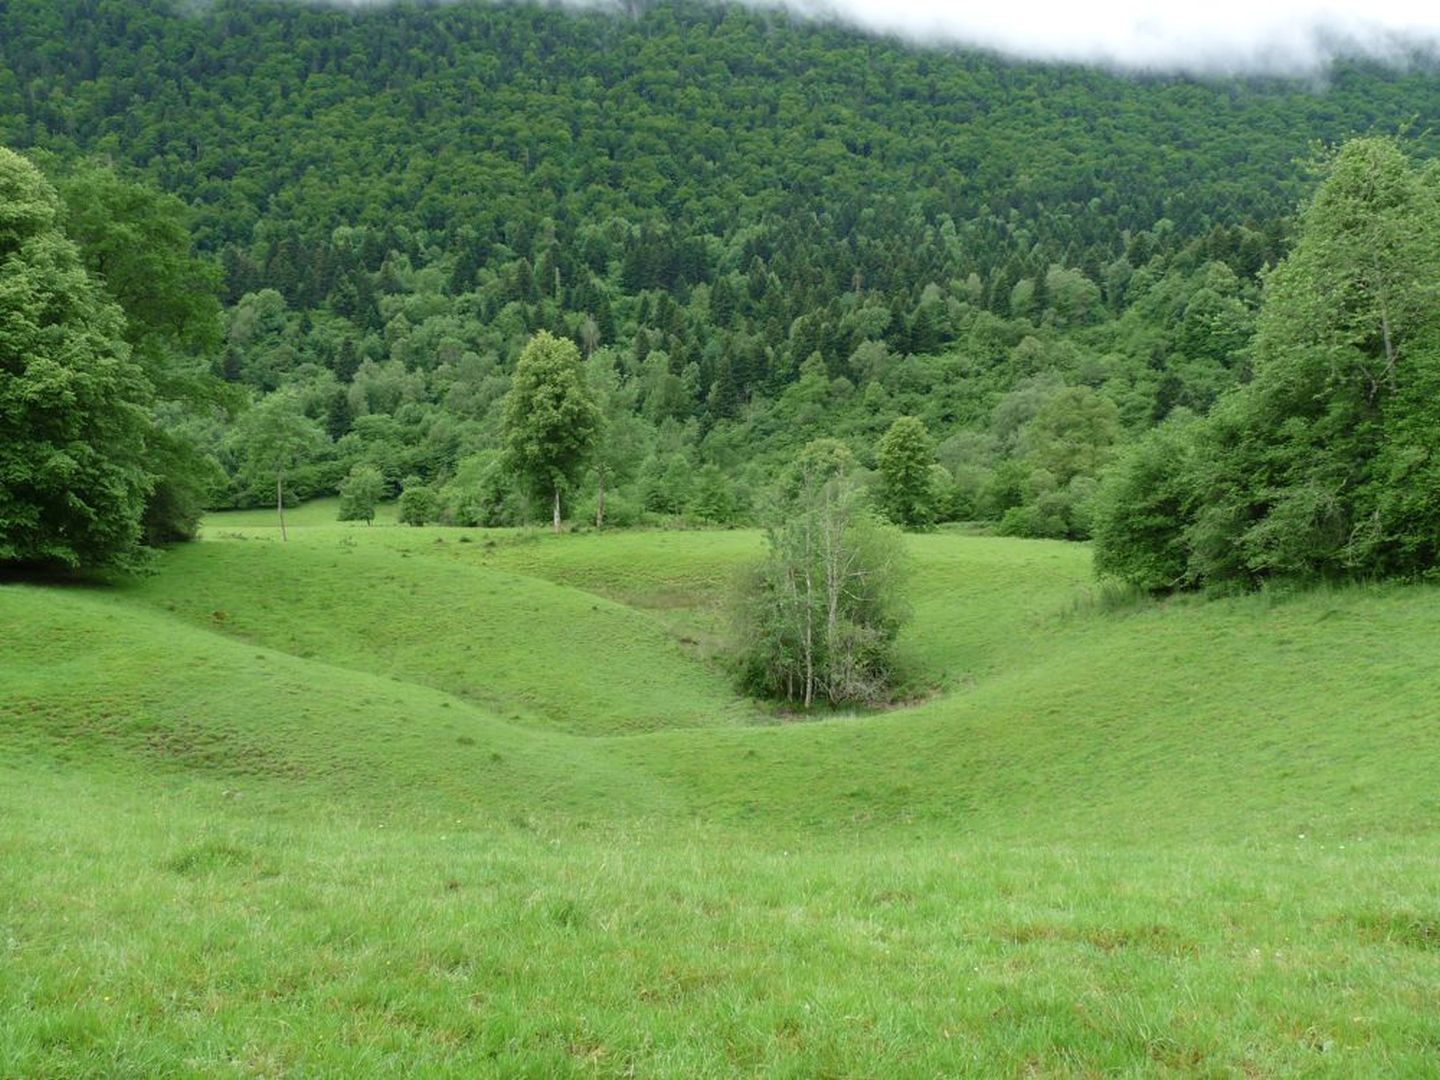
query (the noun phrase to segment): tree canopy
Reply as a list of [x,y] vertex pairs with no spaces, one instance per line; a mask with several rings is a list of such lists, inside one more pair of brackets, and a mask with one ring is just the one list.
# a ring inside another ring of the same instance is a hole
[[1440,182],[1435,169],[1416,170],[1392,139],[1371,138],[1349,142],[1334,158],[1322,187],[1303,213],[1296,248],[1269,278],[1253,345],[1254,378],[1227,396],[1205,421],[1156,434],[1117,469],[1101,502],[1103,526],[1097,530],[1098,565],[1147,586],[1243,585],[1274,577],[1419,575],[1433,571],[1440,548],[1440,471],[1434,463],[1440,419],[1435,392],[1440,384]]
[[517,361],[512,387],[505,403],[504,419],[507,455],[512,466],[537,499],[552,503],[554,529],[560,529],[563,494],[572,487],[592,452],[600,424],[600,413],[588,384],[576,344],[541,331],[526,347]]
[[59,230],[60,198],[32,164],[13,152],[0,148],[0,564],[63,569],[87,569],[134,566],[142,553],[142,510],[156,479],[146,466],[151,388],[124,339],[125,318],[87,275],[75,247]]
[[[1015,535],[1085,538],[1099,476],[1119,450],[1180,409],[1203,416],[1262,364],[1255,335],[1263,279],[1292,247],[1295,207],[1313,193],[1320,174],[1296,162],[1358,130],[1404,130],[1407,153],[1435,155],[1440,137],[1408,120],[1440,109],[1440,81],[1424,56],[1403,71],[1345,59],[1328,71],[1326,89],[1279,79],[1139,78],[953,50],[921,50],[821,22],[730,4],[646,1],[617,12],[524,4],[309,5],[267,0],[121,0],[64,6],[25,0],[0,10],[0,140],[33,151],[65,197],[64,219],[91,274],[126,313],[123,336],[153,387],[146,536],[186,535],[202,506],[265,502],[231,433],[249,400],[284,391],[330,440],[285,480],[297,498],[333,492],[357,465],[378,469],[390,495],[412,474],[435,492],[440,521],[518,523],[541,494],[508,456],[505,404],[522,350],[541,332],[577,343],[607,432],[583,464],[543,494],[596,521],[761,519],[767,491],[807,442],[831,437],[852,451],[862,483],[876,467],[880,439],[899,417],[917,417],[937,442],[928,483],[937,520],[979,519]],[[1399,237],[1355,234],[1355,258]],[[1381,515],[1423,513],[1415,499],[1386,503]],[[1393,323],[1403,337],[1412,314],[1397,295]],[[1385,469],[1417,468],[1391,452]]]

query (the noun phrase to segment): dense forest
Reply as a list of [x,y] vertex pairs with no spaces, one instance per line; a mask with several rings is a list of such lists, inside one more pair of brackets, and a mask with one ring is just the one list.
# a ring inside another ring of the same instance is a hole
[[603,489],[608,520],[749,521],[797,448],[821,436],[841,439],[864,469],[898,418],[919,417],[935,447],[930,520],[983,519],[1019,535],[1086,537],[1099,473],[1120,447],[1173,415],[1202,414],[1249,375],[1265,276],[1292,247],[1296,211],[1314,191],[1327,147],[1359,133],[1400,134],[1419,158],[1440,149],[1413,121],[1440,111],[1440,81],[1423,57],[1406,70],[1340,61],[1323,83],[1128,77],[956,51],[922,50],[819,23],[722,4],[658,3],[611,11],[474,3],[347,9],[262,2],[171,3],[159,0],[0,3],[0,142],[37,163],[59,192],[62,229],[128,320],[130,347],[155,386],[148,400],[172,463],[200,451],[150,503],[147,537],[182,534],[200,504],[243,505],[274,498],[273,421],[293,414],[310,422],[287,465],[289,498],[338,491],[347,477],[378,472],[383,494],[422,490],[443,521],[497,525],[550,514],[503,466],[503,410],[517,356],[540,330],[577,343],[600,414],[598,449],[565,498],[569,514],[593,518]]

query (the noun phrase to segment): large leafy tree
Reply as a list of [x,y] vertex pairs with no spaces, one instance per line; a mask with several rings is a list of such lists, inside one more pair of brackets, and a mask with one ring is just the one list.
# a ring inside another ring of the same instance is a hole
[[602,417],[589,386],[577,346],[572,342],[542,330],[529,342],[519,357],[503,412],[507,459],[522,484],[535,497],[551,501],[554,529],[559,533],[561,522],[562,494],[572,488],[595,447]]
[[1203,480],[1206,506],[1197,538],[1218,555],[1211,568],[1220,575],[1247,576],[1411,572],[1425,568],[1410,558],[1396,558],[1408,526],[1386,517],[1390,493],[1415,481],[1408,474],[1423,469],[1431,453],[1423,444],[1409,466],[1385,449],[1417,407],[1430,408],[1416,389],[1430,386],[1440,355],[1440,200],[1435,179],[1417,173],[1392,139],[1368,138],[1350,142],[1337,154],[1315,199],[1303,214],[1297,247],[1269,280],[1254,343],[1255,380],[1216,417]]
[[362,463],[354,466],[339,486],[339,521],[363,520],[367,525],[373,522],[376,506],[384,495],[384,479],[379,469],[372,465]]
[[58,227],[60,202],[55,191],[26,159],[0,147],[0,563],[49,568],[83,569],[133,566],[142,553],[141,515],[155,479],[147,464],[150,386],[124,340],[125,322],[121,310],[106,300],[86,273],[75,247]]
[[176,198],[122,178],[109,169],[88,165],[75,170],[59,184],[65,234],[78,245],[84,267],[125,314],[123,336],[153,389],[159,417],[147,447],[147,465],[156,478],[146,504],[143,527],[147,541],[157,543],[192,537],[205,504],[224,476],[217,464],[198,447],[194,433],[218,407],[231,403],[210,368],[222,338],[218,265],[194,254],[188,208]]

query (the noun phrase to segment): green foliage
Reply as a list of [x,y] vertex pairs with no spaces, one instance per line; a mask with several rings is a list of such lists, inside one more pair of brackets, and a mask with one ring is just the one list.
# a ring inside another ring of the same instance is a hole
[[1429,568],[1429,560],[1400,557],[1399,547],[1407,542],[1398,522],[1379,515],[1393,480],[1407,478],[1375,474],[1387,435],[1407,425],[1411,408],[1431,409],[1412,389],[1433,386],[1440,353],[1440,195],[1434,177],[1422,177],[1390,139],[1362,139],[1347,144],[1332,162],[1327,179],[1303,215],[1297,247],[1269,281],[1254,343],[1255,377],[1244,396],[1247,443],[1236,451],[1253,462],[1239,539],[1248,572],[1256,576],[1316,576],[1330,573],[1409,574]]
[[599,436],[600,413],[587,382],[578,350],[573,342],[540,331],[525,348],[517,362],[509,395],[505,399],[504,420],[507,460],[529,492],[542,505],[553,498],[555,527],[559,528],[562,494],[573,487]]
[[702,521],[713,523],[724,523],[732,520],[736,510],[736,499],[733,485],[720,468],[712,463],[701,467],[695,474],[693,491],[688,508],[690,514]]
[[[898,679],[894,642],[908,614],[902,595],[906,566],[900,534],[874,521],[859,500],[856,485],[847,475],[807,472],[807,482],[768,532],[769,556],[744,577],[734,603],[732,655],[742,687],[753,694],[810,708],[820,699],[832,706],[884,704],[892,696]],[[835,460],[821,446],[814,461]]]
[[85,268],[125,313],[124,336],[152,388],[159,422],[147,446],[146,468],[156,477],[144,511],[144,537],[150,544],[192,539],[202,513],[226,480],[215,458],[199,444],[196,426],[229,400],[209,368],[222,338],[219,265],[194,254],[189,211],[178,199],[121,178],[109,170],[89,165],[69,171],[60,185],[65,233],[78,245]]
[[305,413],[303,401],[298,391],[291,389],[269,395],[256,404],[239,419],[234,432],[235,447],[243,462],[242,476],[252,493],[259,497],[272,485],[278,507],[284,504],[287,478],[316,462],[329,446],[329,439],[319,424]]
[[656,454],[647,459],[640,468],[638,485],[644,509],[652,513],[667,515],[678,515],[684,512],[691,500],[693,480],[692,468],[684,453],[674,452],[667,454]]
[[799,452],[783,474],[778,485],[779,500],[782,514],[791,507],[801,506],[814,497],[814,493],[833,481],[845,479],[855,472],[856,464],[854,455],[846,444],[834,438],[820,438],[807,443]]
[[1169,592],[1190,584],[1191,566],[1185,536],[1195,521],[1197,484],[1194,469],[1198,420],[1191,414],[1179,412],[1127,449],[1110,469],[1095,499],[1093,522],[1095,565],[1098,574],[1120,578],[1151,592]]
[[[469,457],[505,448],[502,403],[517,356],[537,330],[581,343],[607,434],[562,496],[593,489],[597,518],[607,493],[642,505],[637,469],[652,454],[684,453],[695,472],[712,463],[738,485],[765,488],[809,440],[837,437],[866,459],[897,416],[916,415],[941,442],[961,432],[992,434],[996,405],[1036,375],[1092,390],[1115,404],[1125,434],[1137,434],[1180,406],[1202,413],[1244,376],[1261,272],[1287,249],[1289,214],[1312,182],[1294,163],[1313,140],[1399,126],[1440,106],[1440,86],[1422,63],[1402,74],[1341,63],[1320,99],[1307,87],[1276,81],[1138,80],[964,53],[926,53],[815,21],[688,3],[641,4],[629,19],[598,11],[481,4],[310,6],[225,0],[195,5],[117,0],[57,8],[30,2],[0,14],[0,138],[49,153],[84,260],[127,311],[126,335],[153,380],[176,446],[148,470],[169,473],[190,446],[227,467],[230,502],[253,502],[239,456],[224,451],[226,418],[205,402],[204,370],[259,394],[293,386],[338,448],[294,482],[327,493],[359,462],[380,467],[391,490],[411,472],[443,491]],[[1022,448],[1005,438],[957,477],[953,513],[996,520],[1015,507],[1054,533],[1083,535],[1083,492],[1050,464],[1001,473]],[[158,478],[146,529],[182,535],[194,513],[163,522],[157,512],[204,499],[199,465],[185,494]],[[217,334],[213,297],[217,261],[226,314]],[[1413,145],[1433,153],[1436,136],[1421,131]],[[554,505],[525,482],[534,510]]]
[[431,523],[436,519],[438,510],[437,494],[417,477],[411,477],[406,480],[399,499],[398,518],[400,523],[419,527]]
[[1108,459],[1111,449],[1121,435],[1119,412],[1114,402],[1085,385],[1063,388],[1044,402],[1019,435],[1019,453],[1032,468],[1047,471],[1058,486],[1067,485],[1077,477],[1097,475]]
[[222,337],[219,265],[194,253],[190,210],[178,199],[140,183],[125,180],[110,170],[87,164],[68,173],[58,187],[64,204],[64,230],[80,249],[86,267],[126,314],[126,340],[163,398],[214,398],[215,388],[206,377],[210,358],[218,351]]
[[379,469],[371,465],[356,464],[340,484],[339,521],[363,521],[369,524],[374,520],[376,506],[384,496],[384,479]]
[[[1424,431],[1434,432],[1433,391],[1440,382],[1440,202],[1434,174],[1415,171],[1392,140],[1371,138],[1352,141],[1337,154],[1313,202],[1306,208],[1296,249],[1270,276],[1253,346],[1254,379],[1219,404],[1206,421],[1159,436],[1120,470],[1105,497],[1105,539],[1096,550],[1100,565],[1153,589],[1186,582],[1224,588],[1250,586],[1270,577],[1309,580],[1331,576],[1415,576],[1435,566],[1434,513],[1415,489],[1430,479]],[[1184,549],[1184,573],[1176,572]]]
[[438,496],[440,517],[449,522],[467,527],[482,526],[520,525],[528,518],[528,501],[515,489],[514,478],[502,459],[500,452],[492,450],[469,456],[461,461],[454,475],[441,489]]
[[[1023,535],[1085,537],[1093,482],[1113,449],[1183,407],[1201,414],[1249,375],[1261,277],[1290,246],[1289,214],[1314,183],[1295,163],[1313,140],[1395,128],[1440,106],[1440,86],[1424,63],[1400,74],[1341,62],[1324,97],[1282,81],[1137,80],[963,53],[928,54],[809,20],[687,3],[641,4],[633,14],[477,4],[363,5],[352,10],[230,0],[189,6],[121,0],[100,7],[24,5],[0,16],[0,137],[48,152],[84,262],[127,311],[125,335],[153,383],[164,439],[153,439],[145,536],[186,536],[207,498],[242,505],[259,499],[209,371],[252,393],[294,390],[336,446],[288,480],[302,494],[333,492],[356,464],[379,467],[390,490],[413,473],[438,492],[446,519],[510,522],[583,497],[599,523],[608,497],[638,513],[688,513],[700,472],[713,465],[736,487],[729,520],[745,518],[745,494],[783,478],[797,450],[818,437],[839,439],[867,462],[897,417],[917,417],[939,442],[973,436],[933,479],[926,518],[981,518]],[[518,357],[538,332],[578,342],[605,436],[558,472],[533,460],[478,501],[461,467],[479,455],[514,450],[504,404]],[[1281,533],[1329,544],[1347,516],[1326,509],[1338,472],[1293,485],[1294,498],[1243,545],[1241,578],[1314,570]],[[1397,521],[1424,511],[1397,483],[1358,498],[1339,564],[1423,561]],[[1339,263],[1396,240],[1375,223],[1354,233]],[[1242,549],[1214,515],[1207,519],[1213,557]],[[1383,468],[1423,481],[1418,443]],[[981,103],[984,124],[963,108],[937,117],[935,101]],[[1374,298],[1404,286],[1400,273],[1364,284]],[[1390,297],[1398,327],[1424,300]],[[1425,130],[1406,137],[1422,155],[1440,144]],[[217,461],[231,476],[227,491],[210,496]],[[226,316],[215,318],[216,263]],[[1069,404],[1090,417],[1045,414]]]
[[152,390],[124,340],[124,316],[88,278],[75,249],[58,228],[59,199],[33,166],[20,156],[0,147],[0,565],[77,569],[134,566],[140,558],[145,500],[154,485],[148,408]]
[[876,459],[880,478],[879,495],[880,503],[890,520],[904,527],[914,529],[926,527],[933,523],[935,516],[933,481],[931,467],[934,462],[934,443],[921,420],[913,416],[896,419],[877,446]]
[[156,407],[157,418],[146,442],[146,465],[156,476],[146,500],[142,520],[143,533],[146,543],[153,546],[194,539],[203,514],[225,488],[228,478],[213,452],[201,448],[202,424],[189,414],[184,403],[168,402]]

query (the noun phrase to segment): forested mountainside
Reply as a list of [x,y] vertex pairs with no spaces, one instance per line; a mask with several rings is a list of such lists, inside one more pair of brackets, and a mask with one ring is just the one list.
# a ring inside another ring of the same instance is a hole
[[[1009,518],[1011,531],[1084,536],[1089,483],[1113,446],[1182,406],[1200,412],[1243,376],[1262,272],[1286,252],[1292,213],[1312,189],[1319,148],[1357,133],[1406,131],[1415,156],[1430,156],[1436,137],[1411,125],[1440,111],[1440,82],[1424,57],[1405,70],[1347,61],[1316,82],[1121,77],[1086,68],[1013,63],[986,54],[918,49],[815,22],[723,4],[664,3],[598,11],[479,3],[344,8],[234,0],[180,4],[154,0],[0,3],[0,143],[32,156],[61,187],[87,161],[178,197],[158,212],[186,222],[201,257],[219,262],[224,327],[187,337],[219,377],[249,391],[172,416],[172,430],[200,444],[228,473],[219,503],[259,498],[234,421],[246,397],[286,390],[325,431],[294,478],[297,495],[331,491],[357,462],[375,464],[393,492],[409,477],[438,489],[450,520],[511,521],[525,511],[496,464],[500,402],[517,352],[541,328],[580,344],[608,416],[600,466],[612,479],[615,520],[651,513],[734,519],[793,449],[818,435],[840,436],[869,462],[877,438],[898,415],[919,415],[939,444],[939,516]],[[72,222],[83,214],[84,183],[68,195]]]

